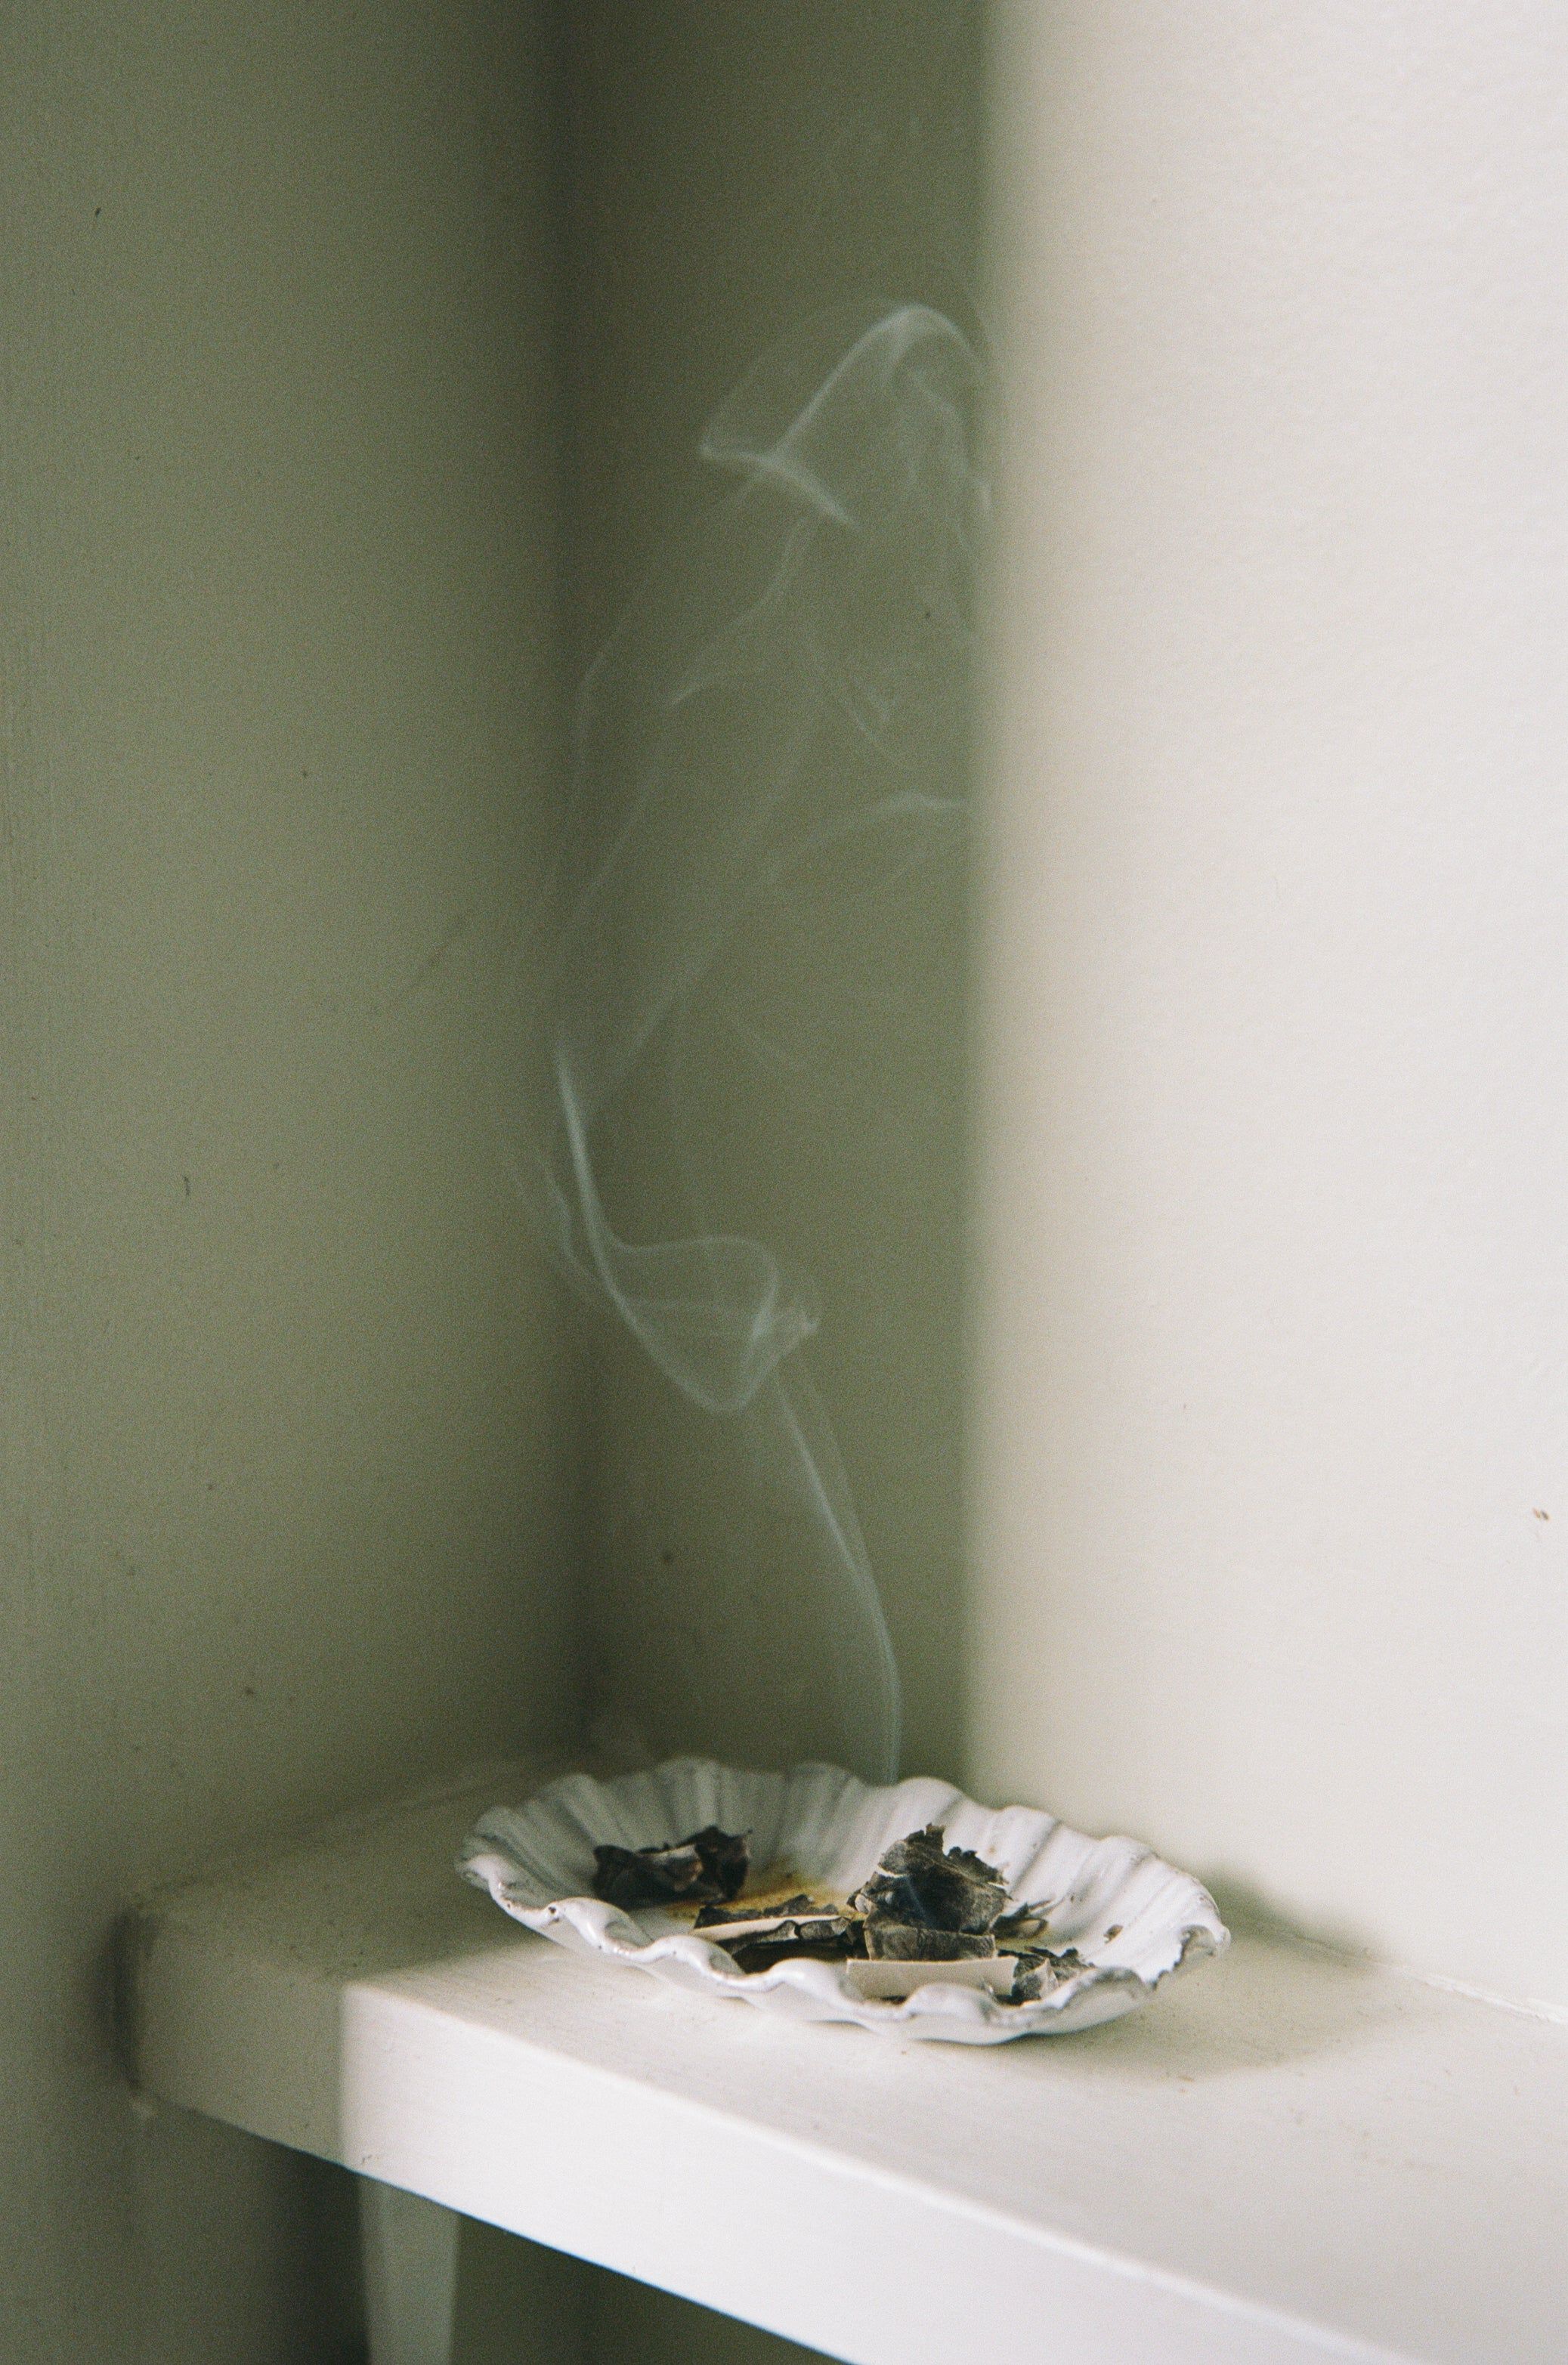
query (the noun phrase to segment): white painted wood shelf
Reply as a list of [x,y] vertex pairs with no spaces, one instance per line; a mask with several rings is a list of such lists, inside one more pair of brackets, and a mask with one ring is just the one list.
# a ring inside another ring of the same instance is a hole
[[1568,2028],[1306,1947],[1248,1937],[1141,2013],[1089,2034],[989,2050],[886,2045],[853,2028],[799,2027],[572,1958],[514,1927],[454,1874],[454,1852],[475,1810],[522,1788],[493,1776],[476,1787],[330,1828],[291,1853],[159,1899],[141,1915],[134,1953],[140,2079],[151,2092],[746,2319],[857,2365],[988,2365],[1002,2355],[1056,2365],[1276,2365],[1319,2357],[1421,2360],[1423,2365],[1562,2365],[1568,2357]]

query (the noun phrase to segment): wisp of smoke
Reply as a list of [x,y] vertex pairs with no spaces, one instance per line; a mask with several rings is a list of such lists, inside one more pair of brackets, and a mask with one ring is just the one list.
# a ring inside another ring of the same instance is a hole
[[717,410],[701,439],[700,459],[728,481],[667,550],[584,679],[576,710],[570,801],[533,974],[543,1067],[524,1184],[560,1264],[578,1292],[608,1307],[674,1387],[713,1419],[744,1425],[751,1452],[809,1515],[846,1758],[877,1779],[895,1776],[900,1754],[901,1689],[887,1624],[836,1443],[800,1351],[821,1319],[812,1283],[766,1242],[692,1222],[678,1238],[628,1239],[607,1214],[599,1145],[615,1106],[683,1014],[761,893],[797,866],[875,836],[886,869],[919,858],[952,819],[962,754],[972,553],[983,488],[976,462],[977,366],[969,344],[946,317],[908,303],[819,321],[767,356]]

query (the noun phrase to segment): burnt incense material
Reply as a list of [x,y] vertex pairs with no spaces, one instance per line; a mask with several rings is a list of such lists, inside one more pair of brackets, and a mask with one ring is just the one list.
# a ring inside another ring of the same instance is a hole
[[946,1848],[943,1827],[933,1822],[887,1848],[874,1872],[850,1903],[864,1916],[867,1954],[874,1959],[901,1962],[960,1961],[994,1957],[1000,1953],[993,1928],[1010,1900],[1004,1880],[997,1869],[969,1851]]
[[867,1950],[873,1958],[900,1961],[953,1961],[995,1957],[1000,1951],[991,1933],[964,1933],[902,1922],[883,1916],[868,1917],[864,1924]]
[[[1001,1874],[973,1853],[960,1849],[946,1850],[944,1828],[933,1823],[890,1846],[851,1905],[872,1923],[946,1935],[978,1935],[991,1933],[1011,1900]],[[937,1949],[939,1956],[997,1952],[994,1941],[981,1947]],[[900,1948],[896,1950],[919,1959],[919,1948]]]
[[1042,1949],[1018,1952],[1014,1958],[1014,1971],[1011,1992],[1012,2000],[1019,2002],[1037,2001],[1056,1983],[1092,1970],[1092,1967],[1075,1947],[1069,1946],[1058,1950]]
[[674,1844],[634,1850],[608,1844],[595,1846],[594,1894],[625,1911],[676,1902],[697,1902],[707,1905],[735,1898],[744,1885],[750,1864],[746,1834],[729,1834],[712,1824]]
[[896,1966],[996,1965],[984,1979],[999,1994],[1019,2001],[1037,1999],[1044,1987],[1086,1967],[1073,1948],[1054,1951],[1043,1945],[1047,1911],[1039,1906],[1014,1907],[1002,1873],[972,1851],[946,1847],[943,1826],[935,1821],[890,1844],[862,1887],[843,1905],[802,1892],[741,1898],[750,1866],[746,1837],[711,1825],[676,1843],[631,1850],[608,1844],[596,1847],[595,1892],[623,1910],[700,1906],[691,1927],[725,1950],[742,1974],[752,1975],[792,1959],[881,1964],[897,1984]]
[[[676,1986],[797,2021],[849,2023],[898,2040],[989,2045],[1089,2028],[1145,2004],[1168,1979],[1222,1950],[1228,1936],[1209,1895],[1189,1876],[1127,1839],[1092,1840],[1036,1808],[987,1809],[930,1777],[875,1788],[839,1766],[812,1762],[783,1773],[683,1757],[607,1782],[571,1773],[518,1807],[492,1809],[467,1836],[461,1869],[511,1918],[572,1953],[612,1960]],[[594,1896],[584,1895],[586,1860],[597,1848]]]
[[777,1963],[800,1958],[846,1962],[865,1953],[861,1927],[843,1915],[825,1916],[786,1921],[770,1931],[759,1924],[756,1934],[746,1935],[738,1933],[721,1941],[740,1969],[747,1974],[770,1968]]
[[714,1930],[722,1926],[733,1929],[744,1927],[761,1928],[766,1923],[801,1913],[818,1914],[831,1911],[801,1891],[767,1908],[759,1904],[750,1914],[733,1904],[705,1906],[697,1915],[694,1927],[700,1930]]

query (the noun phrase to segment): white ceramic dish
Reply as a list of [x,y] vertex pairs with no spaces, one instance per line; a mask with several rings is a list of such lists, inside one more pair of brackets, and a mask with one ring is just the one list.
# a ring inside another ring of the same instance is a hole
[[[992,1811],[935,1778],[875,1788],[834,1765],[801,1765],[786,1776],[678,1758],[652,1770],[601,1782],[581,1774],[560,1779],[521,1806],[489,1810],[465,1840],[459,1868],[515,1920],[567,1948],[636,1967],[674,1985],[807,2021],[844,2021],[902,2038],[993,2044],[1029,2034],[1064,2034],[1117,2017],[1148,2001],[1162,1980],[1223,1949],[1229,1938],[1212,1900],[1197,1881],[1127,1838],[1091,1839],[1040,1811],[1015,1806]],[[661,1908],[629,1913],[590,1895],[595,1845],[661,1846],[710,1824],[748,1833],[754,1868],[786,1868],[814,1894],[847,1898],[893,1841],[934,1821],[945,1826],[948,1845],[973,1850],[1001,1870],[1016,1902],[1047,1907],[1047,1945],[1077,1950],[1089,1966],[1030,2002],[1010,2003],[980,1987],[935,1977],[902,2001],[881,2001],[859,1991],[846,1965],[800,1959],[745,1976],[719,1947]]]

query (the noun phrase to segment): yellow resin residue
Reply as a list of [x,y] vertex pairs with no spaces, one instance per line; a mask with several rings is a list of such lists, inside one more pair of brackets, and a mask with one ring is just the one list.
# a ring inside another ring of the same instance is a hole
[[[804,1879],[794,1868],[784,1863],[776,1863],[749,1877],[737,1898],[730,1901],[736,1918],[777,1912],[793,1898],[808,1894],[813,1907],[824,1911],[840,1912],[846,1911],[846,1900]],[[673,1900],[666,1910],[674,1917],[692,1923],[705,1908],[701,1901]]]

